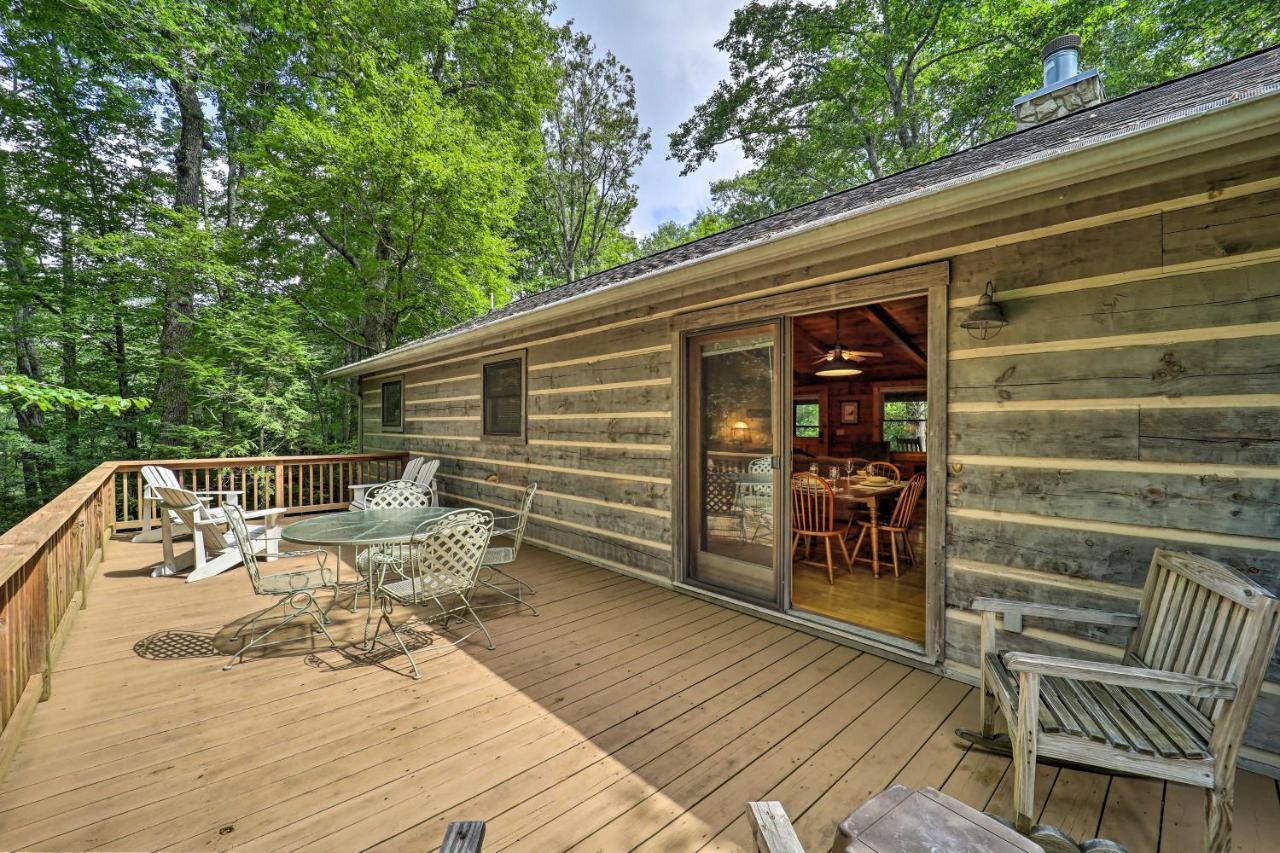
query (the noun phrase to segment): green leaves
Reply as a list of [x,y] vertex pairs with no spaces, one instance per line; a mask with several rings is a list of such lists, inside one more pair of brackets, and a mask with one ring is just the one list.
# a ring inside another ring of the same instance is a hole
[[1041,46],[1051,38],[1072,31],[1084,37],[1083,63],[1103,69],[1108,94],[1114,97],[1280,41],[1280,7],[1270,0],[838,0],[830,3],[782,0],[776,3],[750,2],[738,10],[718,47],[728,55],[731,74],[670,138],[672,155],[683,163],[687,174],[714,157],[721,146],[736,142],[757,165],[752,170],[713,186],[713,196],[734,222],[746,221],[875,179],[991,139],[1013,130],[1012,100],[1041,86]]
[[79,390],[34,380],[20,374],[0,373],[0,401],[21,408],[34,407],[43,412],[48,412],[60,407],[70,408],[79,411],[95,411],[117,414],[133,409],[145,409],[151,404],[148,399],[141,397],[127,398],[105,395],[98,395]]

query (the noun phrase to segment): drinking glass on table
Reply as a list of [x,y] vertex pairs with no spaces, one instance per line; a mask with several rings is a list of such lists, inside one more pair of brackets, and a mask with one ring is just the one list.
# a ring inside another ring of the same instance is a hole
[[854,473],[856,466],[855,460],[851,458],[844,463],[844,465],[847,477],[851,479]]
[[838,465],[831,465],[829,468],[829,476],[832,483],[838,485],[838,482],[840,469]]

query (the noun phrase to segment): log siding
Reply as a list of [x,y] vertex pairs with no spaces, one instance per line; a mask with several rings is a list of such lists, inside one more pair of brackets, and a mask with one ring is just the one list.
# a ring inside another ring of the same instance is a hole
[[[1133,609],[1154,546],[1164,543],[1226,562],[1280,593],[1280,208],[1280,138],[1260,130],[1256,138],[1066,184],[1059,192],[992,201],[989,207],[940,216],[925,228],[888,230],[854,243],[807,236],[778,246],[754,266],[694,279],[681,270],[666,291],[635,295],[620,287],[610,311],[549,322],[534,312],[501,339],[481,327],[439,355],[393,371],[405,380],[405,433],[382,432],[376,407],[364,408],[364,447],[440,457],[443,489],[461,500],[505,509],[531,478],[545,487],[530,530],[532,541],[583,560],[667,585],[673,582],[674,401],[679,393],[673,333],[693,311],[733,317],[733,305],[767,296],[794,303],[810,288],[846,281],[849,301],[875,294],[872,276],[940,260],[949,263],[945,672],[968,681],[976,677],[977,619],[967,608],[974,596],[997,595],[1069,605]],[[478,416],[479,362],[516,347],[528,351],[528,444],[514,446],[481,440]],[[1011,643],[1029,651],[1114,658],[1124,640],[1123,631],[1032,621]],[[1255,713],[1246,760],[1280,769],[1280,655]],[[1011,324],[990,341],[974,341],[957,324],[990,280]],[[362,376],[366,396],[387,371]]]

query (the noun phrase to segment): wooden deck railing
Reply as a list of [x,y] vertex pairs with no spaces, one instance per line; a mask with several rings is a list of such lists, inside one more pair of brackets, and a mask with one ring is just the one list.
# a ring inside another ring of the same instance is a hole
[[400,454],[345,455],[104,462],[67,490],[0,537],[0,779],[37,702],[50,697],[54,661],[65,640],[75,613],[86,606],[89,584],[102,557],[104,545],[115,530],[137,528],[144,524],[141,467],[157,463],[175,469],[183,483],[200,490],[241,490],[240,503],[247,508],[287,507],[301,513],[338,509],[347,506],[349,485],[395,479],[407,458]]
[[148,524],[149,509],[143,499],[142,468],[146,465],[162,465],[174,470],[183,484],[196,491],[239,490],[239,504],[247,510],[284,507],[301,512],[318,512],[344,508],[350,501],[349,487],[354,484],[383,482],[398,476],[408,456],[383,454],[226,458],[146,461],[116,463],[115,515],[117,529],[133,529]]

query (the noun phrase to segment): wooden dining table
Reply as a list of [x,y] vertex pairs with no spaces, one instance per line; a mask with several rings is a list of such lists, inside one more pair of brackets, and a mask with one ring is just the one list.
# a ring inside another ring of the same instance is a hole
[[906,481],[891,481],[887,484],[874,486],[865,484],[863,476],[855,475],[851,477],[840,477],[831,483],[833,493],[837,502],[848,504],[861,504],[867,507],[869,515],[868,522],[871,528],[871,563],[874,577],[879,577],[880,573],[879,537],[878,533],[881,501],[892,501],[906,488]]

